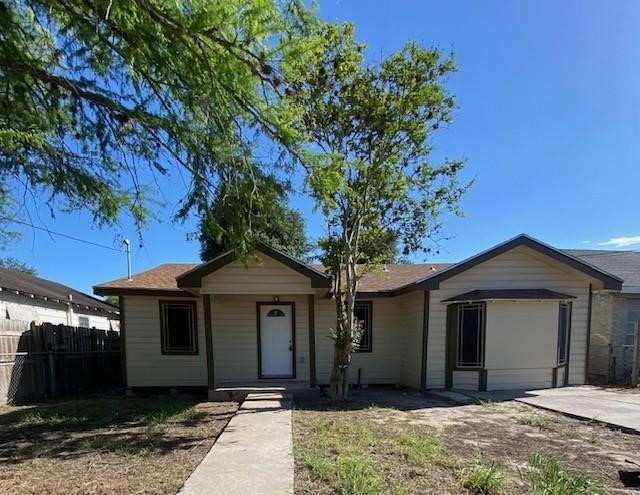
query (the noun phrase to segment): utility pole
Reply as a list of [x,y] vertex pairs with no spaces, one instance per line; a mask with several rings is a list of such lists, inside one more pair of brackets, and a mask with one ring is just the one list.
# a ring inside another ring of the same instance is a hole
[[127,259],[127,279],[131,281],[131,253],[130,242],[128,239],[124,239],[123,242],[125,246],[125,248]]

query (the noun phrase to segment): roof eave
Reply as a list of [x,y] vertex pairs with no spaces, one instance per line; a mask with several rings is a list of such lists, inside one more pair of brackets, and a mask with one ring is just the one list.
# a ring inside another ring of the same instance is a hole
[[150,296],[173,297],[194,297],[194,295],[187,292],[187,291],[180,289],[143,288],[129,287],[131,288],[115,287],[94,286],[93,290],[96,295],[107,296],[111,295],[118,296]]
[[[415,289],[430,290],[439,289],[440,282],[448,279],[498,255],[520,246],[525,246],[550,257],[602,282],[605,289],[621,290],[623,282],[620,278],[585,262],[580,259],[559,250],[525,234],[513,238],[441,271],[415,282]],[[413,290],[405,285],[408,290]]]

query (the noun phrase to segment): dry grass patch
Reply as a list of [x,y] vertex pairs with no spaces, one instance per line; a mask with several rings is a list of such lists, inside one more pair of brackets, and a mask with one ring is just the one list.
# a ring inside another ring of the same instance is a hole
[[613,431],[597,424],[579,421],[514,402],[459,405],[425,396],[386,390],[375,393],[371,391],[354,392],[348,411],[329,408],[327,401],[307,402],[297,400],[294,415],[294,443],[296,460],[295,489],[296,494],[442,494],[501,494],[590,495],[594,493],[619,493],[624,487],[618,478],[618,469],[634,468],[627,461],[640,463],[640,436]]
[[141,398],[103,398],[57,402],[24,407],[0,407],[0,493],[55,494],[127,493],[154,494],[175,493],[204,456],[237,408],[238,403],[200,403],[197,399],[180,396]]

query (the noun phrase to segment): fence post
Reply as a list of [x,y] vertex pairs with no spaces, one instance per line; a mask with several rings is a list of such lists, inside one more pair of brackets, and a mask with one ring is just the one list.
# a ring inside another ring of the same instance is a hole
[[635,388],[638,386],[638,378],[640,367],[640,320],[637,320],[635,324],[634,344],[633,353],[633,361],[631,377],[631,386]]
[[56,377],[55,360],[52,342],[54,338],[55,327],[52,325],[44,322],[42,326],[43,334],[43,338],[46,343],[49,372],[48,374],[49,382],[49,388],[51,395],[50,400],[55,400],[57,393],[56,386],[57,382]]

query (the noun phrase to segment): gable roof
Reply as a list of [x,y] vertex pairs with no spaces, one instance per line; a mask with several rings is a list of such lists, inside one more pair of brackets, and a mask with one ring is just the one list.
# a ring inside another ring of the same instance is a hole
[[0,268],[0,288],[4,291],[12,291],[24,296],[30,297],[32,296],[39,299],[65,303],[71,302],[76,307],[84,307],[91,310],[108,312],[114,314],[118,312],[118,308],[98,299],[84,293],[62,284],[19,271],[4,268]]
[[[363,297],[393,296],[414,290],[431,290],[439,288],[440,282],[514,248],[521,246],[526,246],[565,264],[587,275],[602,281],[605,288],[619,290],[622,286],[622,279],[569,253],[558,250],[531,237],[523,234],[456,264],[437,263],[427,264],[387,264],[381,270],[365,273],[360,281],[359,292]],[[228,252],[208,262],[201,264],[186,263],[178,264],[164,264],[133,276],[131,280],[122,278],[94,286],[94,293],[103,295],[112,294],[182,296],[193,296],[184,289],[201,287],[201,278],[216,271],[234,260],[233,253]],[[330,279],[324,272],[322,265],[308,265],[264,244],[260,244],[255,249],[281,262],[311,280],[311,286],[315,288],[330,288]]]
[[[257,243],[255,249],[285,265],[304,276],[310,279],[312,288],[329,288],[331,281],[330,277],[315,268],[263,243]],[[176,278],[178,288],[186,288],[201,287],[201,282],[202,278],[218,270],[236,259],[232,251],[229,251],[180,275]]]
[[598,267],[623,279],[622,292],[629,293],[640,293],[640,252],[636,251],[590,250],[578,250],[570,249],[563,251],[584,261]]
[[[193,296],[178,286],[177,279],[193,271],[201,265],[192,263],[172,263],[160,265],[149,270],[136,274],[129,280],[125,277],[94,286],[94,291],[98,294],[127,294],[131,295],[158,294],[169,296]],[[387,295],[392,295],[394,290],[416,280],[448,267],[451,264],[439,263],[433,264],[387,264],[382,270],[365,273],[360,281],[360,291],[363,295],[370,296],[374,294]],[[311,266],[315,271],[324,274],[324,266],[315,264]]]
[[621,290],[622,284],[622,279],[569,254],[563,252],[525,234],[521,234],[496,246],[469,258],[448,268],[399,289],[398,293],[407,292],[413,290],[429,290],[438,289],[441,282],[508,251],[521,246],[525,246],[571,267],[587,275],[603,282],[605,289]]

